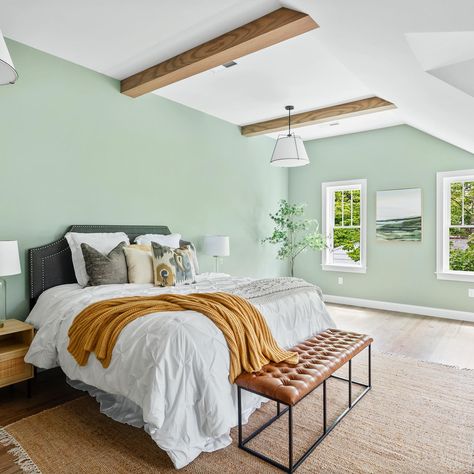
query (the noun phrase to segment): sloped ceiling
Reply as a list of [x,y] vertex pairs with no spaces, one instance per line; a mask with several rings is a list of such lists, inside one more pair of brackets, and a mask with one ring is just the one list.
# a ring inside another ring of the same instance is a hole
[[0,27],[8,37],[118,79],[125,77],[283,6],[308,12],[321,27],[294,39],[240,59],[237,66],[221,72],[209,71],[156,91],[161,95],[240,125],[281,116],[285,104],[293,104],[297,112],[376,95],[395,103],[399,109],[390,113],[382,112],[334,125],[322,124],[298,130],[306,139],[406,123],[474,153],[474,101],[471,81],[464,79],[472,72],[474,17],[474,3],[470,0],[399,0],[391,2],[376,0],[229,0],[173,1],[137,0],[133,2],[117,2],[113,0],[0,0]]
[[407,40],[417,59],[424,70],[433,76],[458,89],[474,97],[474,31],[463,31],[461,32],[439,32],[406,34]]
[[[474,2],[467,0],[399,0],[390,2],[374,0],[360,0],[356,2],[343,0],[315,0],[309,5],[303,0],[289,0],[285,5],[295,8],[306,6],[309,13],[317,18],[320,25],[319,38],[328,51],[335,56],[375,94],[396,104],[406,123],[441,139],[473,153],[474,149],[474,135],[471,130],[474,119],[474,98],[462,91],[430,74],[419,61],[407,38],[407,34],[420,33],[447,32],[454,33],[474,31]],[[468,42],[462,52],[470,51],[472,47],[472,36],[466,35],[461,43]],[[433,57],[437,56],[439,48],[434,43],[431,47]]]

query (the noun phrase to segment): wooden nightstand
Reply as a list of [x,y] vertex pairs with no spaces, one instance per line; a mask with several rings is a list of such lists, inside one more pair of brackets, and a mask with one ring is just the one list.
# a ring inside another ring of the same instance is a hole
[[0,387],[8,386],[23,381],[28,380],[27,385],[28,397],[31,397],[31,380],[34,376],[34,369],[32,365],[24,362],[24,357],[28,350],[34,335],[34,330],[33,326],[18,320],[11,319],[5,321],[4,327],[0,328]]

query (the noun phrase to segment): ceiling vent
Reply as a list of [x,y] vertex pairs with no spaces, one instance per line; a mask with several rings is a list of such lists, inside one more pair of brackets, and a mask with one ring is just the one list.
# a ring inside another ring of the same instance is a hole
[[234,66],[237,65],[237,62],[233,61],[229,61],[231,62],[224,63],[222,66],[225,68],[229,68]]
[[238,63],[234,61],[230,61],[214,68],[210,69],[210,71],[214,73],[223,71],[228,69],[232,67],[237,65]]

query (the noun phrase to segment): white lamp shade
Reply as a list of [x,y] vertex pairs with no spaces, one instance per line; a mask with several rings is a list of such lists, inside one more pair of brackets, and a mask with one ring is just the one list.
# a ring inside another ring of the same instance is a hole
[[203,249],[204,253],[211,256],[220,257],[225,257],[230,255],[230,242],[228,236],[218,235],[205,235],[203,243]]
[[303,140],[298,136],[292,135],[282,135],[278,137],[272,156],[270,163],[274,166],[283,167],[294,167],[303,166],[309,164],[309,159],[304,146]]
[[21,269],[19,256],[18,243],[17,241],[0,241],[0,276],[16,275],[21,273]]
[[12,84],[15,83],[18,77],[17,71],[15,69],[5,41],[1,31],[0,32],[0,85]]

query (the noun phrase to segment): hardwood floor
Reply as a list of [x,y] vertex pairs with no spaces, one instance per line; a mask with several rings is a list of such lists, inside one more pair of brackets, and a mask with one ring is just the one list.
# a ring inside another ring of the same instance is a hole
[[66,383],[65,374],[59,369],[46,370],[48,371],[39,372],[33,381],[31,398],[27,398],[26,382],[21,383],[0,389],[0,426],[5,426],[21,419],[61,404],[85,394],[72,388]]
[[373,348],[380,351],[400,354],[423,360],[474,369],[474,323],[403,313],[332,304],[327,304],[328,309],[339,328],[369,334],[374,338]]
[[[424,360],[474,369],[474,323],[470,323],[408,314],[367,309],[356,307],[328,304],[329,310],[339,328],[370,334],[374,337],[374,349],[385,352],[397,353]],[[5,426],[18,420],[84,395],[84,393],[73,389],[67,385],[64,374],[58,369],[38,373],[33,384],[33,395],[31,399],[26,398],[26,384],[19,384],[11,388],[0,389],[0,426]]]

